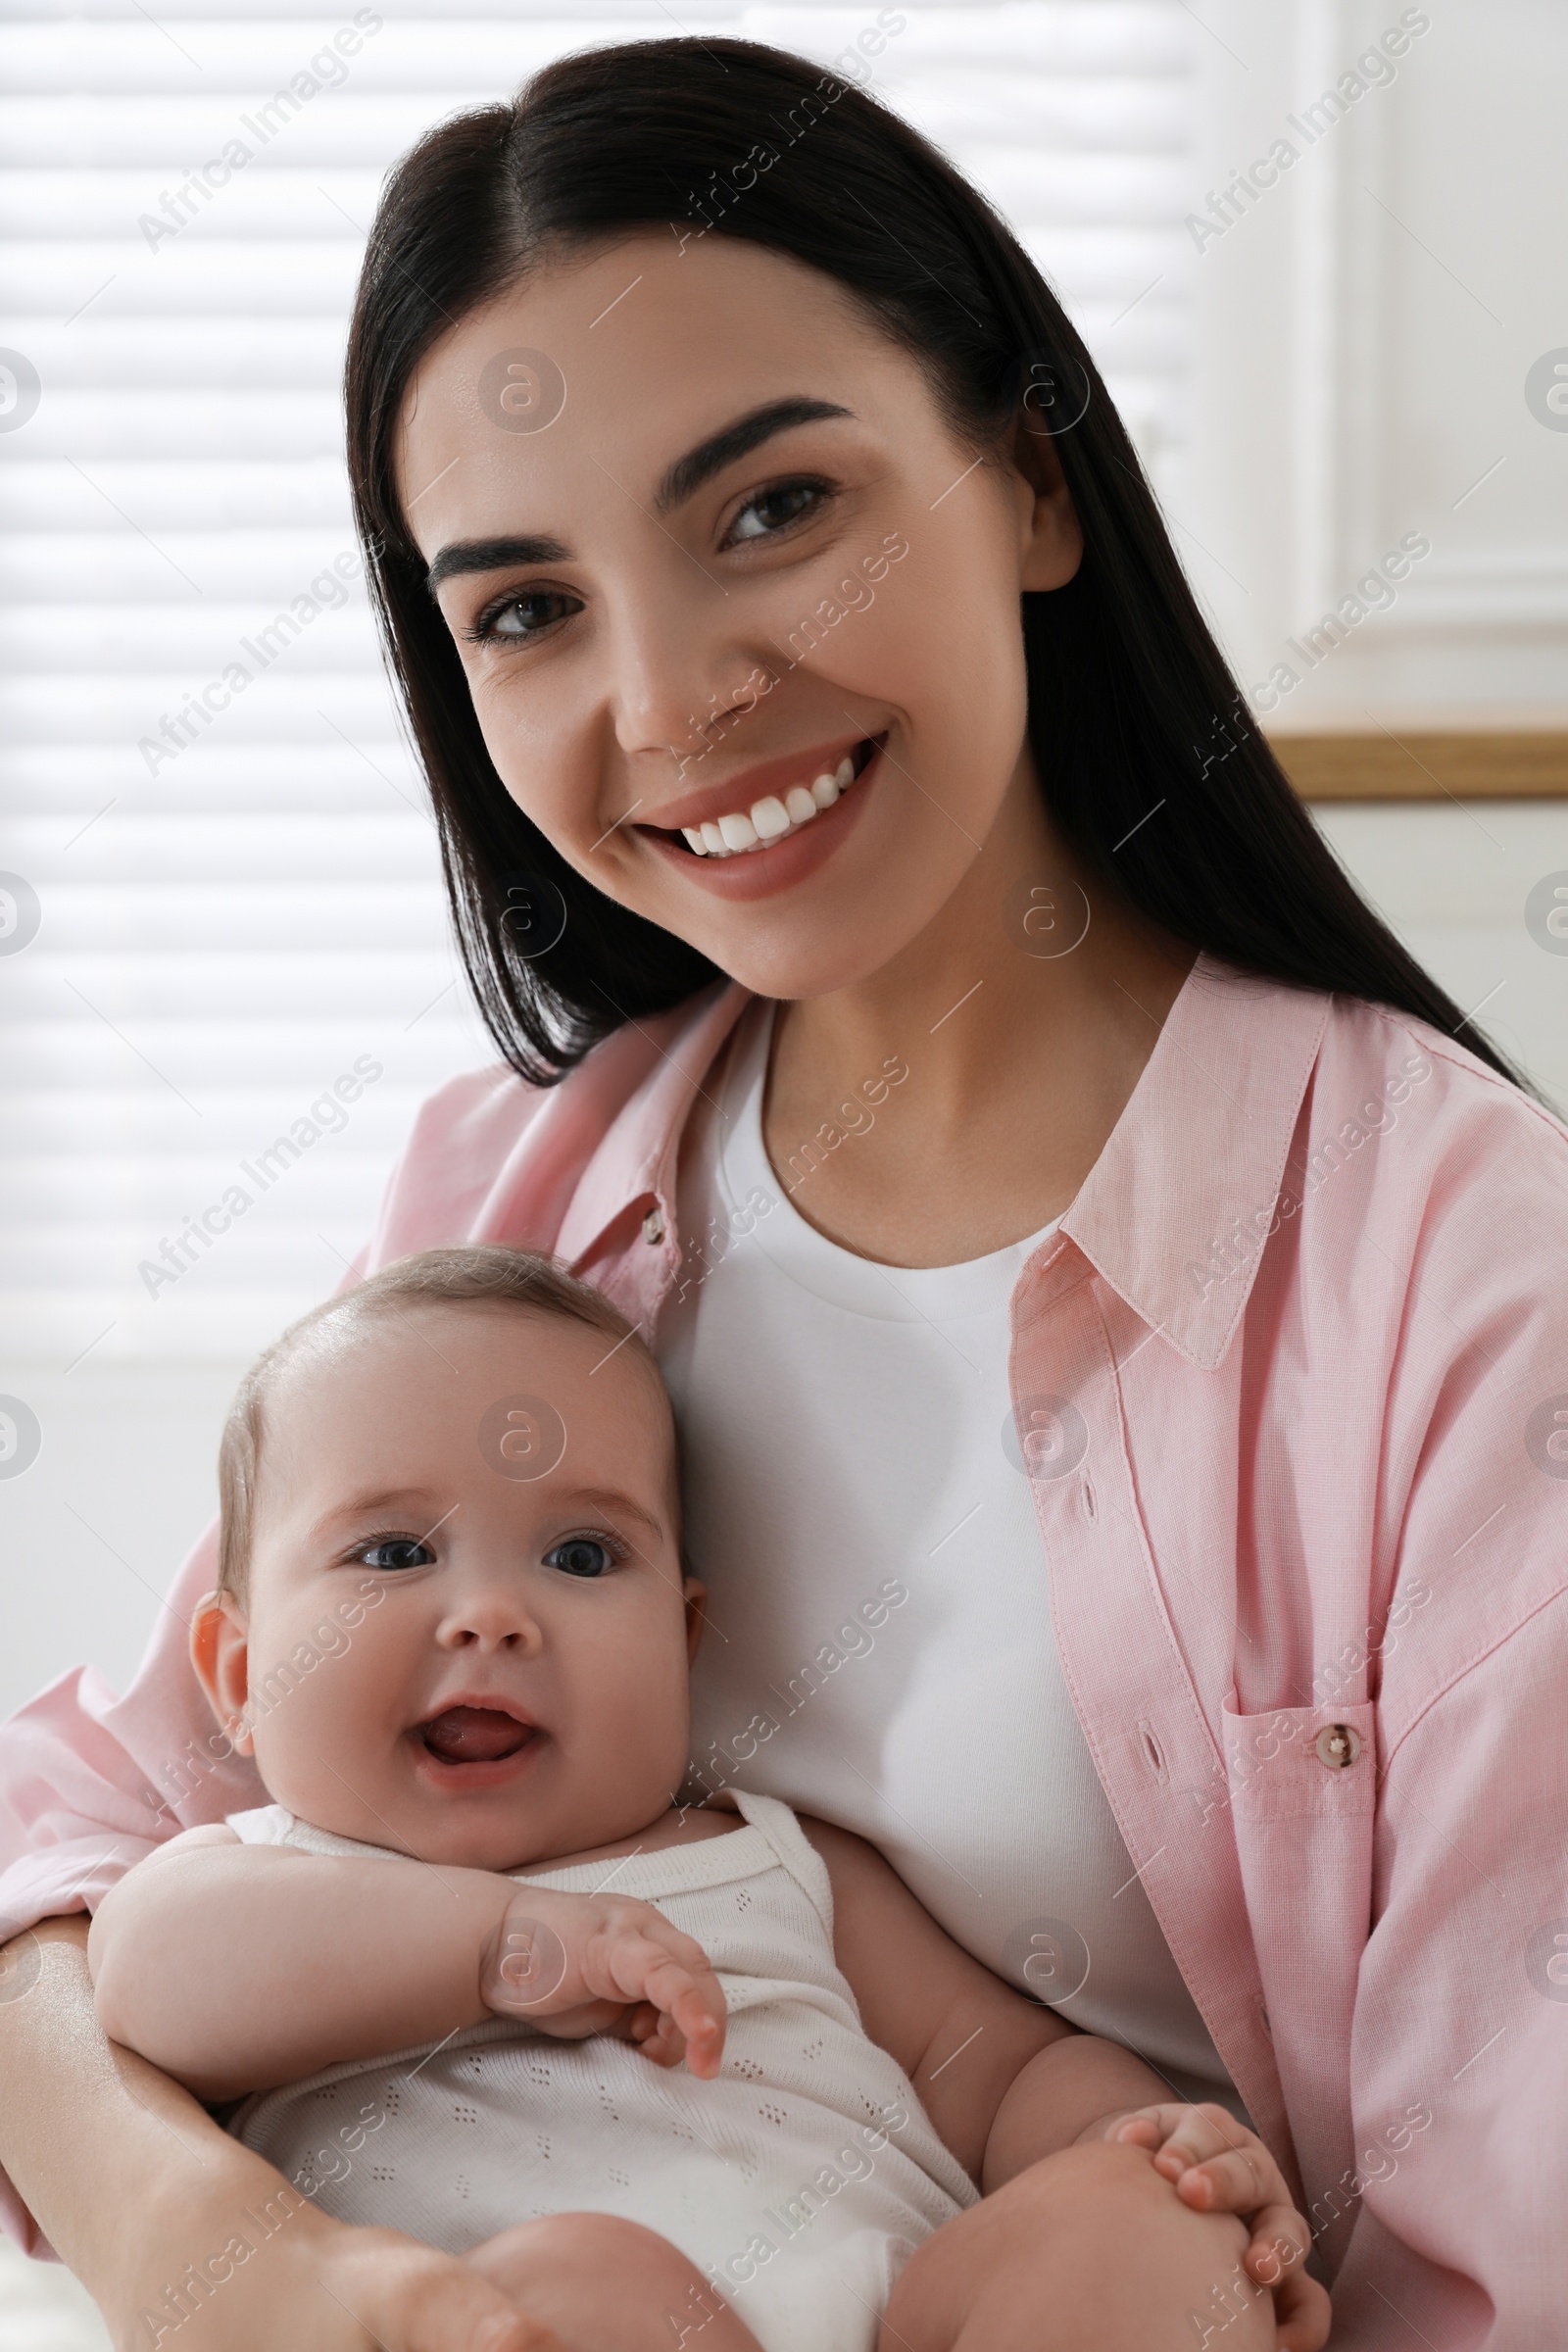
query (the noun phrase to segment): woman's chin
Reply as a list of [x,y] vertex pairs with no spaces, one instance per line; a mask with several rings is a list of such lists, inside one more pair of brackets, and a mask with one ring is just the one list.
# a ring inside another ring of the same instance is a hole
[[682,934],[723,973],[755,994],[784,1002],[808,1002],[864,986],[896,965],[941,918],[943,908],[962,881],[962,860],[949,873],[937,859],[948,857],[946,848],[926,842],[921,869],[900,876],[893,858],[872,857],[791,902],[764,900],[701,910],[701,921],[688,906],[664,907],[652,918]]

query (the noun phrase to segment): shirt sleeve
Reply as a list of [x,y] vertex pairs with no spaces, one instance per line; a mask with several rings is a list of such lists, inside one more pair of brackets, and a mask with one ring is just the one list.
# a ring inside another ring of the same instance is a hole
[[226,1811],[265,1800],[252,1765],[230,1753],[227,1739],[217,1729],[187,1657],[188,1625],[197,1603],[216,1582],[216,1524],[192,1550],[164,1603],[152,1642],[130,1690],[120,1699],[94,1667],[75,1668],[49,1686],[0,1729],[0,1830],[7,1868],[0,1880],[0,1938],[10,1938],[46,1917],[92,1909],[124,1871],[180,1829],[221,1819]]
[[[266,1800],[252,1764],[229,1753],[187,1660],[187,1622],[216,1576],[216,1526],[193,1549],[165,1603],[155,1635],[135,1681],[122,1699],[93,1667],[74,1669],[51,1685],[0,1729],[0,1834],[9,1866],[0,1879],[0,1937],[10,1939],[48,1917],[92,1909],[124,1871],[180,1829],[222,1819],[225,1813]],[[29,2254],[53,2258],[31,2215],[0,2174],[0,2222]],[[12,1948],[0,1998],[24,1998],[38,1970],[36,1949],[24,1940]]]
[[1439,2352],[1525,2352],[1561,2339],[1568,2294],[1560,2185],[1568,2173],[1568,2113],[1563,2094],[1568,2017],[1568,1891],[1564,1866],[1568,1757],[1568,1602],[1559,1596],[1511,1634],[1444,1694],[1403,1741],[1385,1778],[1378,1917],[1363,1961],[1350,2058],[1356,2161],[1336,2193],[1359,2208],[1335,2290],[1337,2346],[1382,2348],[1424,2339]]
[[1395,1560],[1394,1601],[1376,1658],[1381,1753],[1368,1937],[1357,1974],[1349,2064],[1354,2162],[1331,2194],[1351,2209],[1347,2248],[1335,2283],[1337,2352],[1384,2352],[1425,2340],[1437,2352],[1522,2352],[1562,2340],[1568,2309],[1568,2252],[1560,2206],[1568,2153],[1568,1256],[1561,1244],[1568,1199],[1559,1145],[1544,1153],[1527,1132],[1516,1150],[1433,1203],[1414,1253],[1407,1318],[1385,1446],[1383,1556]]

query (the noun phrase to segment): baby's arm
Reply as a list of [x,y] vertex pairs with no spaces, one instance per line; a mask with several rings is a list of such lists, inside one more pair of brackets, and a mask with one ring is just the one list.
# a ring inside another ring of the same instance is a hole
[[834,1893],[836,1957],[858,1999],[866,2033],[903,2065],[940,2136],[989,2196],[1047,2158],[1077,2144],[1115,2139],[1145,2148],[1192,2210],[1253,2217],[1245,2260],[1249,2276],[1275,2291],[1283,2345],[1320,2345],[1327,2334],[1328,2298],[1301,2269],[1311,2238],[1267,2149],[1221,2109],[1172,2106],[1167,2085],[1130,2051],[1083,2032],[1018,1994],[948,1936],[879,1854],[862,1840],[829,1825],[806,1820],[804,1826],[828,1866]]
[[803,1824],[828,1865],[834,1892],[836,1957],[856,1995],[867,2034],[903,2065],[942,2139],[986,2192],[999,2187],[1030,2164],[1093,2133],[1113,2115],[1152,2106],[1169,2094],[1164,2082],[1126,2049],[1075,2029],[1014,1991],[947,1936],[874,1848],[848,1833],[812,1820]]
[[723,2040],[724,1998],[702,1950],[644,1902],[527,1886],[487,1871],[426,1864],[407,1857],[336,1857],[243,1843],[231,1830],[214,1826],[183,1833],[126,1874],[101,1902],[87,1941],[97,2006],[106,2031],[210,2102],[304,2077],[324,2066],[434,2041],[494,2015],[524,2014],[543,2031],[573,2037],[609,2031],[637,2041],[658,2063],[676,2064],[684,2051],[694,2074],[716,2074]]

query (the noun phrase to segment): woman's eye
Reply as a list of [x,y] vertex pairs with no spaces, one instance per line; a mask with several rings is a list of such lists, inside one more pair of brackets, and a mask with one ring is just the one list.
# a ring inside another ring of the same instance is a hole
[[726,544],[746,543],[778,533],[824,502],[829,493],[824,483],[801,480],[772,486],[752,498],[737,515],[726,536]]
[[595,1578],[603,1575],[615,1564],[611,1548],[601,1540],[584,1536],[564,1540],[553,1547],[545,1556],[545,1563],[574,1577]]
[[557,589],[538,589],[514,597],[485,610],[468,635],[472,643],[498,639],[516,642],[532,638],[583,607],[580,600]]
[[356,1555],[363,1564],[372,1569],[390,1573],[434,1564],[435,1555],[428,1545],[419,1540],[403,1538],[379,1539]]

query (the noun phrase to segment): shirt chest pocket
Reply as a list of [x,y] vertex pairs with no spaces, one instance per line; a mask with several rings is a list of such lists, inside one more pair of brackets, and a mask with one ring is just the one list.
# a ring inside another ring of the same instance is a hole
[[1341,1703],[1337,1705],[1280,1709],[1242,1715],[1227,1705],[1222,1718],[1230,1800],[1237,1821],[1261,1822],[1307,1816],[1330,1820],[1371,1815],[1375,1811],[1377,1781],[1375,1709],[1370,1702]]

